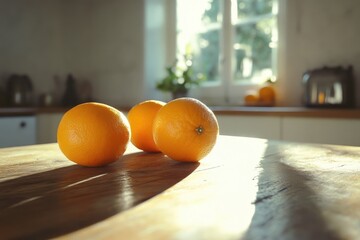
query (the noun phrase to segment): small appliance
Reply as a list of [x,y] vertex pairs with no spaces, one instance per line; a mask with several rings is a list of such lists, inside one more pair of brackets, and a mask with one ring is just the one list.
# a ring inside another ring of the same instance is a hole
[[353,67],[352,66],[344,67],[339,66],[335,67],[329,67],[325,66],[325,67],[312,70],[305,72],[303,76],[304,96],[304,102],[305,106],[310,107],[322,107],[326,108],[337,107],[344,107],[349,108],[355,106],[355,103]]
[[21,75],[13,74],[8,78],[7,83],[7,101],[9,106],[14,107],[23,107],[30,106],[32,105],[33,97],[33,86],[30,78],[26,75]]

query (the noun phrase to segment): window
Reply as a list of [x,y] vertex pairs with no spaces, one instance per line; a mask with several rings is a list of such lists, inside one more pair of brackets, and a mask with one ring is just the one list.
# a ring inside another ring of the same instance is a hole
[[240,103],[247,89],[262,83],[276,75],[277,24],[277,0],[177,0],[177,59],[181,60],[183,54],[192,54],[194,72],[206,75],[206,81],[201,88],[195,90],[195,95],[209,103]]

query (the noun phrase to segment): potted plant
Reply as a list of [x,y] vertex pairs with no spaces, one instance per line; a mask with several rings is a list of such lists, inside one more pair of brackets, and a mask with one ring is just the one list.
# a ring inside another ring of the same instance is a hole
[[186,55],[185,54],[184,59],[184,67],[179,67],[176,60],[173,65],[166,68],[167,74],[161,81],[157,82],[156,87],[159,90],[165,92],[171,92],[173,99],[181,97],[187,96],[189,89],[194,86],[199,86],[200,82],[204,80],[204,74],[199,74],[195,75],[193,71],[191,57]]

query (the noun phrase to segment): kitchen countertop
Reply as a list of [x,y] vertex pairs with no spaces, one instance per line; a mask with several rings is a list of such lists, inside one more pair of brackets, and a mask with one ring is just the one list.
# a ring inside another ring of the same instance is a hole
[[241,115],[264,116],[270,116],[293,117],[308,117],[331,118],[356,118],[360,119],[360,108],[347,109],[335,108],[330,109],[320,108],[291,107],[258,107],[236,106],[213,106],[212,109],[215,113],[225,115]]
[[34,115],[44,113],[62,113],[68,110],[70,108],[60,107],[4,107],[0,108],[0,116],[15,116]]
[[[360,119],[360,108],[342,109],[335,109],[337,108],[329,109],[310,108],[300,107],[258,107],[236,106],[209,106],[214,112],[215,114],[224,115],[233,115],[256,116],[271,116],[294,117],[306,117],[329,118],[347,118]],[[63,113],[69,109],[64,107],[34,107],[30,108],[0,108],[0,116],[8,116],[31,115],[41,114],[48,113]],[[132,107],[126,106],[115,107],[124,112],[129,111]]]
[[0,149],[0,227],[1,237],[5,239],[45,239],[57,237],[63,239],[237,239],[357,239],[360,234],[360,174],[360,147],[302,144],[241,137],[220,136],[212,152],[199,163],[182,163],[174,161],[161,154],[150,154],[141,152],[131,145],[121,159],[108,167],[88,168],[75,165],[63,157],[56,144],[38,145]]
[[[64,113],[72,107],[5,107],[7,108],[3,107],[1,108],[0,109],[0,116],[15,116],[32,115],[43,114],[50,113],[48,114],[55,113]],[[129,111],[131,107],[118,107],[116,108],[122,111]]]

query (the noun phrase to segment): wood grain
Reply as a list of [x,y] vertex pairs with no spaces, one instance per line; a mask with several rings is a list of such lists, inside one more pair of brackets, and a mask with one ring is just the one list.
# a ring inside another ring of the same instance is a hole
[[298,144],[237,137],[220,136],[214,150],[198,164],[189,164],[176,162],[160,154],[148,154],[140,152],[132,146],[118,162],[103,168],[86,168],[74,165],[63,157],[55,144],[15,148],[0,149],[0,237],[5,239],[22,238],[107,239],[357,239],[360,234],[360,148],[342,146]]

